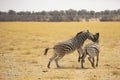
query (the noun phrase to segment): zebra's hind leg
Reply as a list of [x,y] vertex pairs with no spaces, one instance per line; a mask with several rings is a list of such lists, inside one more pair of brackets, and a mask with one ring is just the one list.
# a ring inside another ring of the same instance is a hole
[[95,63],[94,57],[91,59],[93,60],[92,67],[95,68],[94,61]]
[[53,60],[58,56],[54,53],[52,57],[51,57],[47,66],[49,69],[50,67],[50,65]]
[[88,59],[90,62],[93,68],[94,68],[94,65],[92,60],[91,62],[91,57],[88,57]]
[[64,55],[59,55],[55,58],[55,62],[58,69],[60,67],[58,63],[58,61],[64,57]]

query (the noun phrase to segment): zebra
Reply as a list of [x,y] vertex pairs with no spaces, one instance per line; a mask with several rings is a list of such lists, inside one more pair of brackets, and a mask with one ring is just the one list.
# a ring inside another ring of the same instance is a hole
[[92,41],[95,41],[94,38],[93,34],[88,31],[90,30],[86,30],[82,31],[76,34],[75,37],[72,38],[66,41],[62,42],[61,42],[57,44],[52,48],[46,48],[45,51],[44,55],[46,55],[49,49],[53,49],[54,54],[53,55],[50,59],[48,63],[47,67],[50,68],[50,65],[53,60],[55,60],[55,62],[58,69],[60,67],[58,63],[58,61],[62,58],[67,54],[74,52],[73,51],[77,50],[79,54],[78,61],[80,62],[81,55],[82,51],[82,48],[81,48],[84,43],[86,39],[88,39]]
[[100,50],[99,47],[99,33],[95,33],[97,34],[93,36],[97,39],[96,40],[94,43],[90,43],[86,45],[83,49],[83,54],[81,58],[82,58],[81,63],[81,67],[84,68],[83,64],[85,61],[85,57],[88,55],[89,56],[88,59],[90,62],[93,68],[95,68],[94,61],[94,57],[96,56],[97,57],[96,60],[96,67],[98,67],[99,55]]

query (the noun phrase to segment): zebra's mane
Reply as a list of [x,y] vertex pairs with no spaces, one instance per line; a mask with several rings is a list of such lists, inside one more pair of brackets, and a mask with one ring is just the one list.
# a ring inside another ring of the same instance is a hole
[[83,31],[82,31],[78,33],[77,33],[76,37],[77,36],[83,33]]
[[96,43],[99,39],[99,33],[96,33],[94,36],[95,39],[94,40]]

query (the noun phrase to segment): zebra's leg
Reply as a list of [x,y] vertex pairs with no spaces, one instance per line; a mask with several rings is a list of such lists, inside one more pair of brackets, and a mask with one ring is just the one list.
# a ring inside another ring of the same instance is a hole
[[92,57],[93,62],[92,63],[92,67],[95,68],[94,62],[94,60],[95,62],[94,57]]
[[50,65],[53,60],[57,57],[57,54],[54,53],[52,57],[51,57],[47,66],[49,69],[50,67]]
[[91,66],[93,64],[91,60],[91,57],[88,57],[89,62],[90,60]]
[[97,58],[96,62],[97,60],[96,64],[96,67],[98,67],[99,55],[98,53]]
[[81,52],[83,56],[83,52],[82,48],[81,48],[77,50],[79,55],[78,60],[79,63],[81,58]]
[[58,61],[64,57],[64,55],[59,55],[55,58],[55,62],[58,69],[60,67],[58,63]]
[[81,68],[84,68],[83,62],[84,64],[85,60],[85,59],[87,55],[84,51],[84,53],[82,57],[81,64]]
[[78,60],[79,63],[80,61],[80,52],[78,50],[79,55]]
[[84,67],[83,63],[86,61],[83,59],[81,61],[81,68],[85,68]]

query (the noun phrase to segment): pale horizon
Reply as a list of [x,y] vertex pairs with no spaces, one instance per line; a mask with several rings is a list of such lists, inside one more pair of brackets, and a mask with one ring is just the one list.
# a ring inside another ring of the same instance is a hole
[[112,10],[116,10],[120,9],[120,0],[108,0],[110,1],[106,0],[107,1],[103,0],[72,0],[74,1],[66,0],[1,0],[0,3],[0,11],[3,11],[14,10],[18,12],[19,11],[50,11],[59,10],[57,11],[64,10],[70,10],[68,9],[80,10],[84,9],[90,11],[92,10],[97,11]]

